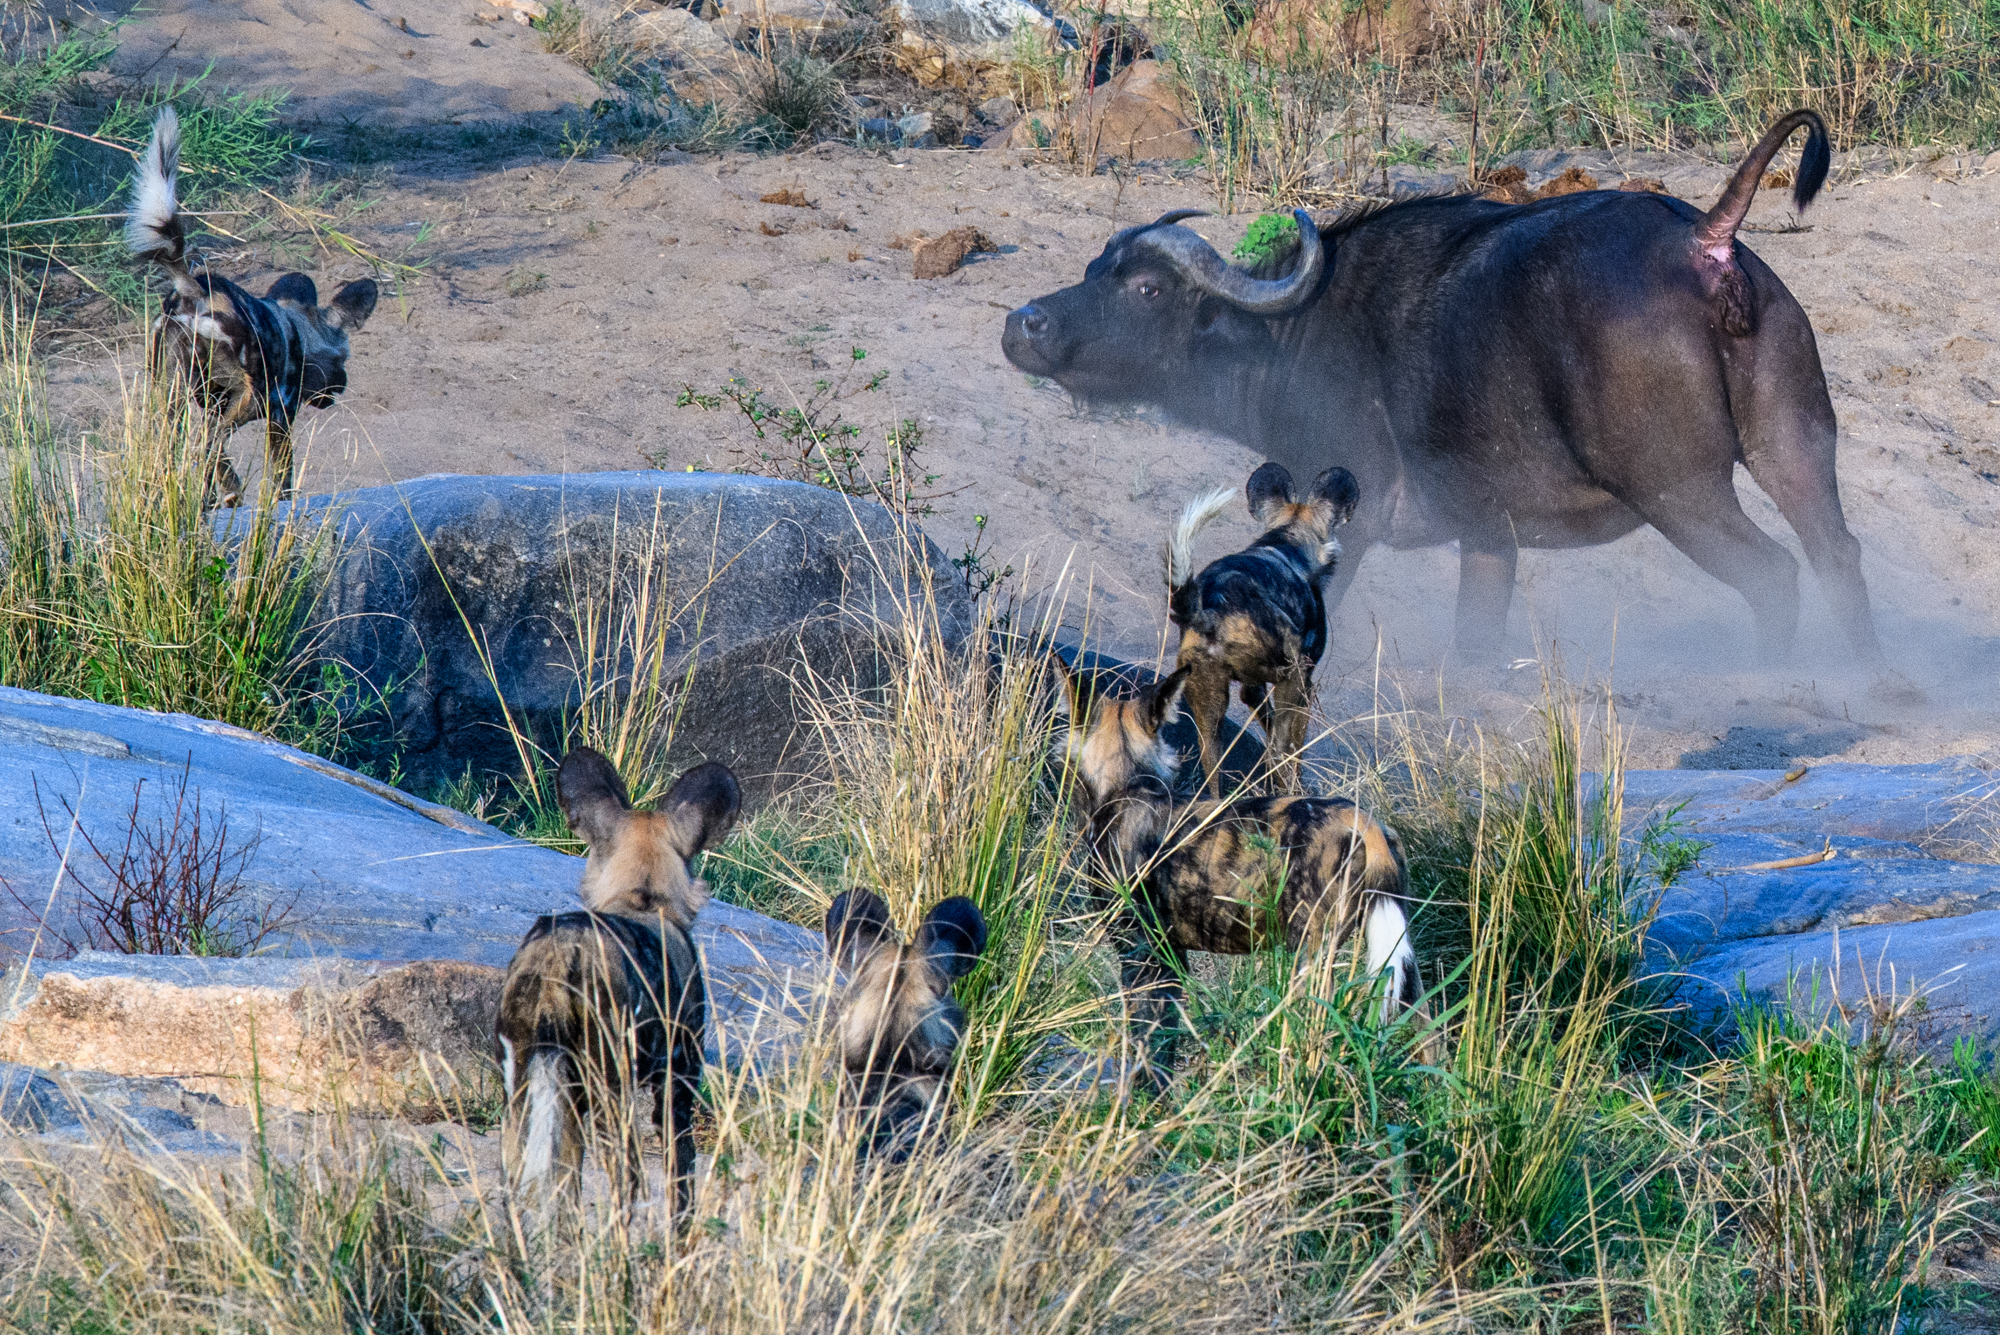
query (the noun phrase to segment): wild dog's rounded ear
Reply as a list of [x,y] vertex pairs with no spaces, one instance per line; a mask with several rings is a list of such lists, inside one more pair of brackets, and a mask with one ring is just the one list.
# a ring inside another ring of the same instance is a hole
[[302,273],[293,272],[282,275],[276,279],[266,293],[266,300],[275,302],[284,301],[311,311],[318,310],[317,289],[310,277]]
[[675,783],[660,808],[672,823],[674,839],[682,858],[692,858],[694,854],[721,841],[737,818],[741,803],[740,785],[731,771],[719,763],[709,762],[688,771]]
[[1267,512],[1277,506],[1291,503],[1294,498],[1293,481],[1287,469],[1274,462],[1268,462],[1254,471],[1246,485],[1246,496],[1252,515],[1260,522],[1267,522]]
[[864,888],[854,888],[837,896],[827,910],[824,926],[825,943],[829,955],[842,970],[851,973],[861,961],[879,945],[895,938],[888,907],[878,894]]
[[373,279],[361,279],[342,285],[322,316],[328,323],[350,332],[360,329],[372,313],[378,301],[378,287]]
[[1348,522],[1358,504],[1359,494],[1357,481],[1346,468],[1336,466],[1323,471],[1314,481],[1311,494],[1314,504],[1326,506],[1329,514],[1329,528]]
[[987,924],[981,911],[971,899],[963,896],[954,896],[940,902],[927,914],[918,931],[917,944],[931,964],[950,980],[962,977],[975,966],[987,943]]
[[565,755],[558,768],[556,784],[559,805],[571,829],[591,845],[610,838],[622,823],[631,806],[626,786],[612,763],[601,753],[586,747],[579,747]]
[[1082,675],[1076,672],[1057,654],[1051,653],[1047,658],[1057,685],[1055,704],[1057,715],[1078,726],[1086,722],[1087,712]]
[[1192,671],[1192,664],[1175,668],[1174,672],[1152,685],[1141,698],[1146,718],[1152,730],[1156,732],[1172,717],[1186,682]]

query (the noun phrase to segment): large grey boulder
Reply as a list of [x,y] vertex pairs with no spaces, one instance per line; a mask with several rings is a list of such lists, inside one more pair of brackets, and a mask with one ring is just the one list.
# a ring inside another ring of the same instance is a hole
[[[0,937],[13,956],[35,950],[34,962],[0,972],[0,1060],[153,1077],[216,1076],[215,1092],[240,1089],[250,1070],[251,1034],[300,1055],[300,1101],[316,1098],[312,1082],[352,1055],[365,1069],[400,1081],[426,1052],[454,1063],[474,1057],[489,1023],[501,972],[536,915],[576,908],[581,863],[302,752],[228,725],[0,688],[0,790],[16,795],[0,814]],[[231,849],[255,843],[242,877],[254,905],[293,905],[297,919],[265,958],[218,960],[86,953],[73,959],[49,958],[59,942],[35,922],[46,907],[55,928],[73,931],[79,880],[103,888],[108,876],[80,838],[71,843],[68,815],[103,848],[120,847],[137,797],[140,820],[151,821],[171,804],[183,769],[210,822],[225,819]],[[698,917],[695,933],[712,994],[711,1057],[721,1059],[792,1024],[826,969],[819,934],[714,901]],[[69,873],[57,880],[63,845],[70,844]]]
[[[1706,845],[1698,863],[1663,894],[1652,935],[1656,967],[1683,975],[1688,999],[1712,1011],[1748,998],[1820,1013],[1864,1006],[1870,994],[1925,992],[1930,1027],[1941,1040],[1965,1032],[1990,1042],[2000,1035],[2000,865],[1956,860],[1931,851],[1961,837],[1971,799],[1992,787],[1992,775],[1967,759],[1919,765],[1823,765],[1793,777],[1782,771],[1645,771],[1625,776],[1628,831],[1677,811],[1688,836]],[[1831,847],[1832,858],[1788,867],[1759,866],[1822,854]]]
[[938,43],[995,58],[1003,58],[1017,28],[1074,38],[1073,33],[1047,10],[1026,0],[892,0],[891,9],[904,31]]
[[391,698],[406,772],[419,781],[520,769],[500,701],[545,745],[556,746],[561,715],[578,701],[576,606],[592,594],[615,615],[644,589],[681,613],[668,634],[674,681],[690,658],[694,670],[670,765],[677,769],[707,758],[731,765],[753,799],[781,790],[814,765],[808,749],[794,744],[801,705],[794,685],[803,666],[825,679],[875,684],[882,673],[874,637],[900,623],[922,563],[928,563],[943,633],[961,635],[970,615],[963,582],[934,546],[878,505],[802,484],[731,475],[647,471],[526,477],[434,476],[331,498],[342,516],[343,552],[323,598],[328,627],[323,649]]

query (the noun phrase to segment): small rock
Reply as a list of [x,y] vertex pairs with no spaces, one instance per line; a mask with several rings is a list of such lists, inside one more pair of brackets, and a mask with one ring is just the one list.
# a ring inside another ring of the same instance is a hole
[[1000,95],[988,99],[978,105],[977,114],[989,124],[1000,126],[1010,125],[1020,117],[1020,110],[1012,96]]
[[901,143],[907,147],[918,148],[937,147],[938,140],[933,128],[933,114],[927,111],[916,113],[900,118],[896,123]]
[[994,57],[1005,57],[1016,30],[1024,26],[1045,32],[1057,31],[1057,21],[1041,8],[1024,0],[893,0],[889,7],[904,30],[932,41]]
[[760,196],[760,203],[779,205],[799,208],[818,209],[818,203],[809,200],[800,189],[783,188]]
[[997,249],[979,229],[967,226],[953,229],[936,238],[917,242],[913,248],[913,277],[920,279],[933,279],[947,276],[958,269],[968,255],[977,252],[989,252]]
[[857,128],[860,136],[865,139],[873,139],[893,144],[901,143],[901,132],[896,121],[880,117],[870,117],[859,120]]

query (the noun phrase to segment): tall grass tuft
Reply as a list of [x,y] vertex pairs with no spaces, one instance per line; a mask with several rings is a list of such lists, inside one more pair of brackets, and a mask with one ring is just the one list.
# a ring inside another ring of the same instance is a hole
[[124,706],[186,712],[273,734],[303,723],[307,703],[297,688],[310,656],[307,629],[315,567],[329,552],[333,531],[322,516],[264,503],[220,518],[204,511],[217,442],[198,408],[179,397],[128,385],[120,407],[94,432],[72,432],[51,419],[30,353],[34,329],[17,303],[0,318],[0,461],[6,472],[0,511],[0,683]]

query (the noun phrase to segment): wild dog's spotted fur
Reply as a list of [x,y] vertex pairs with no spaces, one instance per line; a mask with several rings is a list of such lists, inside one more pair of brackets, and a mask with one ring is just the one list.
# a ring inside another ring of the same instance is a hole
[[1354,479],[1345,469],[1331,468],[1320,474],[1306,498],[1295,502],[1291,477],[1282,466],[1268,462],[1252,474],[1245,489],[1252,513],[1267,529],[1247,550],[1217,560],[1190,578],[1192,538],[1221,513],[1226,493],[1217,492],[1189,503],[1169,540],[1167,565],[1170,617],[1182,631],[1176,667],[1186,670],[1186,701],[1198,733],[1206,796],[1219,796],[1220,732],[1231,681],[1240,682],[1243,702],[1256,713],[1265,734],[1265,767],[1281,793],[1291,787],[1306,733],[1314,670],[1327,642],[1324,586],[1341,548],[1331,532],[1352,514],[1359,496]]
[[553,1173],[572,1194],[576,1191],[589,1127],[619,1142],[622,1192],[629,1198],[643,1179],[637,1132],[628,1105],[633,1088],[649,1086],[678,1210],[685,1212],[692,1199],[694,1101],[703,1066],[707,994],[689,929],[709,890],[690,873],[689,859],[727,834],[741,804],[737,781],[723,765],[705,764],[680,777],[659,812],[635,810],[612,763],[596,752],[582,747],[563,758],[556,787],[565,818],[589,846],[581,890],[585,911],[543,916],[533,925],[508,968],[495,1032],[508,1100],[502,1150],[509,1184],[546,1186]]
[[914,944],[905,944],[892,927],[887,904],[870,890],[844,891],[829,908],[824,928],[828,951],[848,979],[839,1004],[837,1031],[852,1101],[865,1119],[863,1151],[905,1158],[925,1126],[938,1124],[937,1104],[965,1027],[965,1015],[951,995],[951,983],[971,970],[986,944],[987,930],[983,915],[971,900],[961,896],[940,901],[920,924]]
[[1068,721],[1066,748],[1088,826],[1093,869],[1103,883],[1132,887],[1134,912],[1120,925],[1123,984],[1131,1000],[1135,1035],[1151,1035],[1170,1054],[1181,996],[1178,978],[1190,949],[1239,955],[1281,943],[1296,950],[1330,933],[1336,945],[1362,929],[1368,974],[1386,974],[1385,1016],[1418,1003],[1422,990],[1405,907],[1406,869],[1397,833],[1342,798],[1254,797],[1176,805],[1170,796],[1176,756],[1158,737],[1191,673],[1185,666],[1133,697],[1114,697],[1057,662]]
[[127,246],[136,257],[161,265],[174,284],[153,327],[149,361],[154,378],[172,378],[186,386],[219,431],[213,477],[219,503],[230,506],[241,500],[242,484],[224,449],[228,433],[248,421],[265,419],[268,467],[281,499],[293,491],[292,424],[302,406],[327,408],[347,386],[348,334],[361,328],[376,305],[379,290],[371,278],[344,284],[327,307],[319,307],[313,280],[299,272],[280,275],[263,298],[189,263],[177,189],[180,130],[175,112],[168,106],[160,111],[136,178],[126,231]]

